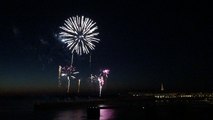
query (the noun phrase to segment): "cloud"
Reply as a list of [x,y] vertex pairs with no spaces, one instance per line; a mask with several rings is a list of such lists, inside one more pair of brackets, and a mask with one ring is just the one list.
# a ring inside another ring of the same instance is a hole
[[45,41],[42,37],[40,40],[41,44],[46,45],[48,45],[48,41]]
[[20,35],[20,30],[16,27],[14,27],[12,28],[13,34],[16,38],[17,37]]

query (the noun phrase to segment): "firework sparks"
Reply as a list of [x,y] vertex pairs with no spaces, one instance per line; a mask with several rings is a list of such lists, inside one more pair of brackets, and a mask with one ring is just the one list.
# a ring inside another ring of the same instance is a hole
[[96,82],[98,82],[99,92],[99,97],[103,96],[102,95],[102,91],[103,87],[107,80],[108,76],[108,75],[110,71],[109,69],[103,69],[105,70],[101,70],[99,75],[92,75],[92,73],[90,77],[89,77],[91,81],[91,83]]
[[83,53],[88,54],[90,51],[95,49],[95,47],[94,43],[99,43],[100,39],[96,38],[96,36],[100,33],[96,32],[98,28],[96,25],[97,24],[90,19],[83,16],[80,17],[78,16],[75,17],[71,17],[66,20],[65,21],[64,26],[61,26],[62,32],[60,32],[61,41],[67,44],[67,46],[71,52],[72,53],[76,52],[78,55],[82,55]]
[[75,75],[76,75],[80,72],[75,71],[75,68],[71,66],[72,67],[65,67],[59,66],[59,74],[58,78],[59,82],[59,88],[61,85],[61,80],[62,76],[64,78],[66,78],[67,82],[67,93],[71,92],[70,91],[70,81],[71,83],[70,79],[75,79],[76,78]]
[[103,76],[99,76],[101,77],[98,77],[99,85],[99,97],[101,97],[102,91],[102,87],[104,84],[104,80]]
[[110,71],[109,69],[105,69],[101,72],[104,72],[102,73],[108,75]]

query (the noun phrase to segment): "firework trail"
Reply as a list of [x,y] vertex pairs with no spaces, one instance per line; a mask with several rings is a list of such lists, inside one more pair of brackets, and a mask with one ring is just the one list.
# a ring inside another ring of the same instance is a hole
[[81,80],[79,78],[78,83],[78,94],[80,91],[80,84]]

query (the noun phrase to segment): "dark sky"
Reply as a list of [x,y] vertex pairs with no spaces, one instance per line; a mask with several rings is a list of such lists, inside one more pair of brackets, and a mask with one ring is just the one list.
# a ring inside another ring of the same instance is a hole
[[[57,35],[60,31],[59,26],[63,25],[64,20],[72,16],[83,15],[92,19],[97,23],[99,35],[101,41],[92,52],[93,71],[97,71],[101,68],[107,67],[111,69],[109,80],[111,88],[151,90],[156,89],[160,89],[160,83],[163,82],[165,89],[172,90],[212,90],[213,82],[213,52],[212,48],[213,32],[213,25],[212,4],[200,2],[185,2],[147,1],[135,2],[131,1],[118,1],[108,2],[80,0],[69,0],[69,2],[63,0],[57,1],[46,1],[39,2],[30,0],[26,2],[16,0],[1,5],[0,9],[1,13],[0,34],[0,92],[15,91],[28,91],[51,90],[56,89],[57,85],[57,73],[58,65],[64,65],[69,64],[71,55],[65,45],[57,39]],[[82,76],[85,76],[89,65],[88,61],[89,55],[74,56],[74,63],[80,71]]]

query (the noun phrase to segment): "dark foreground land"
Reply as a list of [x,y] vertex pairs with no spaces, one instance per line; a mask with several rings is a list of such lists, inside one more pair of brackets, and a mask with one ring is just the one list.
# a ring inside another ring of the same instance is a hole
[[[15,96],[7,97],[1,97],[0,104],[0,118],[11,120],[19,119],[26,120],[30,119],[37,120],[53,120],[67,120],[63,118],[65,117],[71,119],[97,119],[101,120],[134,119],[142,119],[146,120],[151,119],[173,119],[178,120],[182,119],[203,120],[213,120],[213,102],[211,97],[203,96],[205,97],[193,97],[186,95],[186,97],[159,97],[159,93],[155,96],[144,96],[140,95],[122,96],[113,96],[95,97],[66,95],[66,96],[51,95],[37,96],[13,97]],[[165,96],[169,94],[163,95]]]
[[50,101],[36,102],[34,105],[34,109],[37,110],[45,110],[64,109],[68,109],[72,108],[73,109],[80,108],[87,109],[87,117],[90,118],[96,118],[100,117],[100,110],[107,109],[112,109],[118,111],[120,111],[120,115],[118,112],[117,117],[122,119],[126,116],[131,118],[135,118],[136,117],[142,119],[144,116],[144,119],[199,119],[209,119],[207,120],[213,119],[212,115],[213,113],[213,103],[211,99],[191,98],[167,98],[141,97],[131,97],[126,97],[104,98],[89,98],[85,99],[77,97],[73,98],[65,99],[61,100],[59,99],[56,101]]
[[212,107],[213,109],[213,100],[211,99],[190,98],[160,98],[162,99],[157,98],[153,98],[135,97],[126,97],[106,98],[100,98],[96,97],[90,98],[83,98],[77,97],[71,98],[73,97],[69,97],[67,98],[59,99],[59,98],[48,100],[44,101],[46,100],[35,101],[34,104],[34,108],[37,109],[51,109],[58,108],[85,108],[90,107],[109,108],[133,108],[137,109],[138,108],[142,108],[142,109],[146,108],[163,107],[169,106],[176,107],[174,106],[181,107],[191,107],[195,106],[200,107]]

